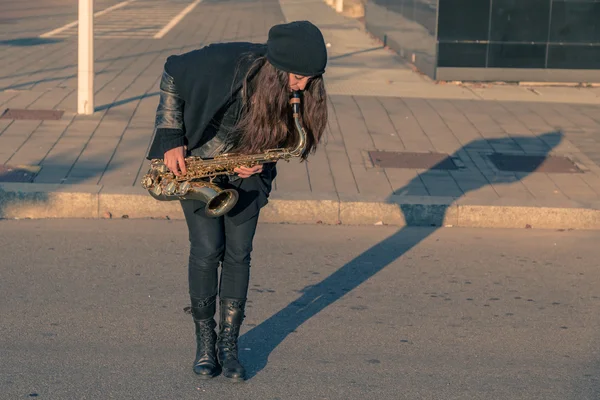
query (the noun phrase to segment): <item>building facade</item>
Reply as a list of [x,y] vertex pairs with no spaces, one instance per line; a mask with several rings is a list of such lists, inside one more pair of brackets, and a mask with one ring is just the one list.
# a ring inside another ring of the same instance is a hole
[[600,1],[588,0],[365,0],[365,20],[367,29],[404,57],[415,64],[421,71],[436,80],[490,81],[539,81],[600,83]]

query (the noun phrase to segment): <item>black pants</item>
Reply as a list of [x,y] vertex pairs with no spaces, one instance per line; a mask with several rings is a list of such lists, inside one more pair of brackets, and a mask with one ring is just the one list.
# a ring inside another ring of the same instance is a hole
[[[248,290],[252,245],[257,225],[258,215],[237,226],[226,215],[216,218],[210,218],[203,215],[204,202],[190,200],[181,201],[184,214],[188,225],[190,245],[189,266],[189,290],[191,298],[204,299],[214,296],[218,293],[220,297],[246,300]],[[222,266],[220,288],[218,286],[218,272],[219,262]],[[194,212],[201,209],[198,213]]]

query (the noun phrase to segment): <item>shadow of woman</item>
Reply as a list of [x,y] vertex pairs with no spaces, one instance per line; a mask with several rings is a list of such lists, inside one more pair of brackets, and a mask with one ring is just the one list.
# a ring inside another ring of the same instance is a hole
[[[289,334],[309,319],[379,272],[436,231],[442,223],[448,206],[440,206],[436,213],[437,228],[423,229],[410,229],[415,214],[420,212],[419,207],[403,206],[401,208],[407,222],[406,226],[387,238],[368,249],[317,284],[304,288],[300,297],[245,334],[240,339],[240,347],[250,348],[251,350],[242,354],[247,370],[249,380],[266,366],[270,354]],[[484,139],[471,142],[460,150],[480,149],[490,144],[493,148],[505,148],[514,144],[513,138],[525,148],[539,147],[541,139],[547,148],[530,171],[535,171],[549,154],[561,141],[563,136],[561,132],[552,132],[536,136],[524,137],[515,137],[508,139]],[[495,176],[491,183],[495,185],[516,183],[515,177],[506,175]],[[435,175],[436,165],[421,175]],[[474,191],[488,185],[482,182],[480,186],[471,187],[470,191]],[[411,187],[414,181],[405,187]],[[393,202],[390,195],[388,201]]]

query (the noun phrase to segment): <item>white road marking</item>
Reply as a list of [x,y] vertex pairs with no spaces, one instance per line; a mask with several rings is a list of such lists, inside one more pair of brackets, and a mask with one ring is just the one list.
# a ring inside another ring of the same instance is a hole
[[183,10],[155,35],[154,34],[154,39],[160,39],[165,35],[174,27],[190,12],[203,0],[196,0]]
[[[121,8],[137,0],[127,0],[107,8],[101,11],[94,13],[94,17],[98,17],[116,9]],[[62,32],[70,28],[78,25],[78,20],[73,22],[56,29],[46,33],[40,35],[41,38],[45,38],[53,36],[58,33]]]
[[[188,15],[202,0],[128,0],[100,12],[105,15],[110,11],[120,8],[119,10],[94,20],[94,37],[98,39],[159,39],[163,37]],[[44,37],[52,36],[63,38],[78,37],[77,21],[42,35]],[[96,12],[95,16],[100,15]]]

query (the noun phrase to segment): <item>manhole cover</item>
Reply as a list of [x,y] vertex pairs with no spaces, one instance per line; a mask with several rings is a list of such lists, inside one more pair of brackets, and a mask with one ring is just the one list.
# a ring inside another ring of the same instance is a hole
[[59,120],[64,113],[64,111],[58,110],[38,110],[16,109],[6,109],[0,118],[1,119],[24,120]]
[[498,170],[510,172],[531,172],[554,173],[584,173],[571,160],[565,157],[555,156],[512,155],[495,153],[487,156]]
[[453,170],[457,170],[458,168],[448,154],[434,153],[397,152],[375,151],[370,151],[369,155],[373,164],[378,167],[387,168],[423,169]]
[[38,172],[40,171],[41,167],[37,166],[23,166],[0,165],[0,182],[10,182],[31,183],[34,179]]

